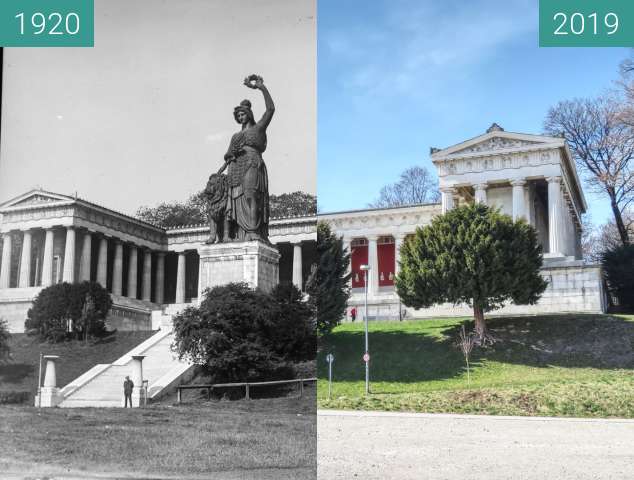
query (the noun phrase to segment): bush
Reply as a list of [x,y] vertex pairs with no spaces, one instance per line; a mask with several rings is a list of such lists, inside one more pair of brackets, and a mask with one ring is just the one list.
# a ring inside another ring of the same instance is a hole
[[634,310],[634,245],[628,244],[626,245],[620,245],[610,249],[603,253],[601,262],[605,273],[609,289],[612,294],[618,298],[620,305],[629,310]]
[[246,283],[233,283],[208,289],[200,307],[189,307],[174,318],[175,341],[173,348],[181,358],[186,358],[194,363],[204,366],[215,382],[231,382],[286,378],[295,375],[290,362],[314,357],[316,343],[311,312],[301,299],[301,293],[293,286],[280,285],[270,294],[250,289]]
[[6,320],[0,318],[0,361],[5,360],[10,357],[10,348],[9,346],[10,334],[8,330],[8,325]]
[[24,391],[0,391],[0,404],[19,404],[26,403],[31,397],[30,392]]
[[101,337],[106,334],[105,320],[112,305],[110,294],[98,282],[83,282],[76,284],[64,283],[53,285],[42,290],[35,299],[33,306],[28,312],[25,327],[26,331],[36,331],[42,340],[57,342],[70,338],[83,338],[87,335]]

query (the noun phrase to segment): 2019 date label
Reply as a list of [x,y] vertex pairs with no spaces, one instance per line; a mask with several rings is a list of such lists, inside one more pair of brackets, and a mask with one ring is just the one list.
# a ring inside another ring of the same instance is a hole
[[630,0],[539,0],[539,47],[629,47],[634,46],[634,2]]

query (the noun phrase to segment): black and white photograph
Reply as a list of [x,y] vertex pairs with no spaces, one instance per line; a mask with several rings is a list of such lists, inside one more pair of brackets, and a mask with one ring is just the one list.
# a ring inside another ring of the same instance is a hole
[[0,478],[139,478],[316,479],[315,307],[308,294],[316,258],[316,9],[315,1],[128,1],[96,0],[94,48],[4,48],[2,67],[2,120],[0,162],[0,230],[2,234],[0,278],[0,410]]

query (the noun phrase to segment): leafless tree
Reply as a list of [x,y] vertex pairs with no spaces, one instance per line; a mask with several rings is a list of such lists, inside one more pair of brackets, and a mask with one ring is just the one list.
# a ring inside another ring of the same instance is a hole
[[596,191],[606,194],[610,200],[611,208],[621,243],[629,244],[628,227],[623,220],[623,214],[634,201],[634,128],[624,121],[624,99],[611,95],[606,95],[591,99],[574,99],[560,102],[549,110],[545,123],[546,133],[552,135],[563,135],[569,144],[573,156],[588,185]]
[[384,186],[380,191],[378,198],[373,202],[368,205],[372,208],[380,208],[414,204],[431,203],[439,201],[439,194],[437,181],[425,167],[415,166],[407,169],[401,173],[400,178],[397,182]]
[[[620,236],[614,220],[610,220],[603,224],[596,226],[589,222],[584,221],[583,230],[581,241],[582,245],[583,257],[588,261],[597,263],[601,261],[604,252],[620,245],[621,243]],[[627,227],[629,235],[632,236],[634,229],[634,214],[631,210],[623,213],[623,220]]]

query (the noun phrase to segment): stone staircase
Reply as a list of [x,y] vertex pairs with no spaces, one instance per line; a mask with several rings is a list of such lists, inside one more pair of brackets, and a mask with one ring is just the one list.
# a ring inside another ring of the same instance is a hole
[[144,355],[142,366],[144,380],[148,380],[148,400],[153,400],[170,391],[172,387],[194,374],[194,365],[178,360],[177,356],[171,351],[171,345],[174,339],[174,335],[171,326],[165,326],[154,335],[111,364],[103,364],[97,365],[61,389],[60,394],[63,398],[59,407],[123,407],[123,382],[127,374],[133,378],[132,355]]

